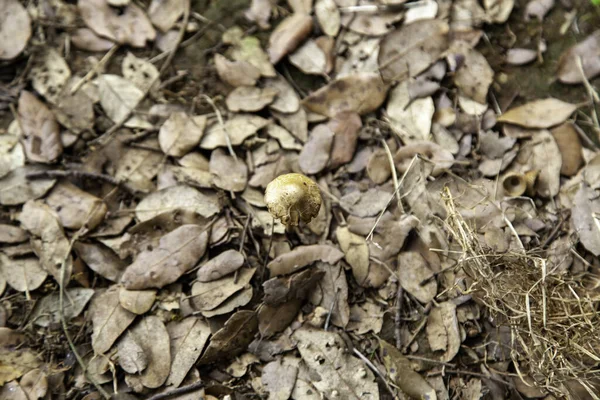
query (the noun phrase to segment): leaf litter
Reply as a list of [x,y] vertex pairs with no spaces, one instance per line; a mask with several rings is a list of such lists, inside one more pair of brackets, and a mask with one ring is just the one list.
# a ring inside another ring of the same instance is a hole
[[[87,0],[72,4],[53,0],[44,7],[5,0],[0,25],[0,53],[5,67],[0,95],[0,237],[0,331],[3,397],[46,398],[56,389],[107,399],[117,387],[122,398],[257,396],[273,399],[364,398],[506,398],[520,396],[595,396],[599,389],[594,367],[599,355],[595,256],[599,255],[597,121],[598,34],[593,15],[568,22],[587,11],[578,4],[573,15],[551,2],[535,1],[517,9],[512,0],[407,3],[333,0],[271,2],[259,0],[231,12],[225,2],[206,10],[185,0],[143,2]],[[286,220],[291,208],[268,213],[273,199],[264,199],[264,189],[279,175],[303,172],[321,198],[319,210],[293,209],[298,225]],[[551,71],[535,94],[504,85],[518,70],[536,74],[549,64]],[[560,34],[573,39],[556,49],[554,13],[566,16]],[[521,28],[522,21],[546,28],[534,34]]]

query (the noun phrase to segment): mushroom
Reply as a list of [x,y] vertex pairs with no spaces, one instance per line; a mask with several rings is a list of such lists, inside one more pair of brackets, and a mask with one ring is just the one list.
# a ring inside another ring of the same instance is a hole
[[279,176],[267,185],[265,193],[265,201],[269,211],[275,219],[280,219],[282,223],[287,226],[297,226],[300,219],[307,224],[318,214],[321,204],[321,196],[320,191],[316,183],[305,175],[297,173],[290,173]]

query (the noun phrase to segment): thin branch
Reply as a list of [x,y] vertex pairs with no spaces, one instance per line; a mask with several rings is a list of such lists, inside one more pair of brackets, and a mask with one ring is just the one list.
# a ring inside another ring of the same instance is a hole
[[83,85],[91,80],[106,64],[118,49],[120,45],[114,44],[108,51],[98,63],[80,80],[71,88],[70,94],[72,95],[78,91]]
[[379,369],[365,356],[359,351],[355,348],[353,348],[353,353],[359,357],[371,370],[381,378],[384,384],[388,390],[395,400],[399,398],[398,397],[394,392],[388,382],[387,379]]
[[161,400],[166,399],[187,393],[200,389],[204,387],[204,384],[201,380],[192,384],[178,388],[172,390],[167,392],[157,394],[147,399],[148,400]]
[[186,0],[185,5],[182,25],[179,31],[177,40],[175,45],[168,55],[167,58],[161,67],[159,74],[159,77],[163,75],[171,63],[177,51],[183,40],[190,16],[191,0]]

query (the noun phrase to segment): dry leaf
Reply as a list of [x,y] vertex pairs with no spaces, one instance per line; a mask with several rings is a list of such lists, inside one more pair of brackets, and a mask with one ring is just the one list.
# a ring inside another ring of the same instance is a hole
[[101,276],[113,282],[116,282],[120,280],[121,276],[127,265],[127,263],[119,258],[112,250],[102,244],[94,243],[89,243],[76,242],[73,247],[77,254],[85,263],[88,267]]
[[232,58],[236,61],[245,61],[249,63],[259,70],[262,76],[267,77],[276,77],[276,72],[273,66],[269,60],[269,57],[262,48],[259,41],[256,37],[250,36],[242,39],[238,42],[235,45],[230,51],[231,58]]
[[483,104],[487,104],[487,95],[489,88],[493,81],[494,77],[494,72],[483,55],[469,46],[465,45],[453,51],[455,57],[461,55],[464,59],[462,64],[453,76],[454,84],[459,88],[459,94],[473,100],[478,103]]
[[319,270],[323,271],[325,274],[310,294],[310,299],[311,303],[331,312],[331,323],[336,326],[344,328],[348,325],[350,312],[348,304],[348,285],[344,269],[341,265],[331,265],[321,262],[317,264]]
[[221,304],[231,296],[237,292],[245,288],[249,283],[255,271],[255,268],[245,268],[239,270],[239,272],[220,279],[208,282],[195,282],[192,288],[191,295],[192,303],[195,309],[201,311],[207,311],[212,310]]
[[430,0],[425,0],[420,6],[414,7],[409,7],[406,11],[404,18],[404,24],[406,25],[411,24],[417,21],[425,20],[434,19],[438,13],[438,5],[436,1]]
[[[130,52],[128,52],[122,63],[122,73],[123,77],[132,83],[145,93],[151,93],[155,96],[158,90],[160,84],[159,73],[158,69],[151,62],[136,57]],[[178,1],[172,1],[175,3]]]
[[237,112],[241,111],[248,112],[254,112],[262,109],[269,104],[273,102],[278,92],[277,90],[270,88],[261,88],[249,86],[239,86],[230,93],[229,94],[226,99],[226,104],[229,110],[233,112]]
[[[400,253],[398,257],[398,274],[400,283],[403,289],[404,289],[422,303],[426,304],[433,300],[437,292],[437,283],[436,279],[432,279],[434,276],[426,261],[420,253],[409,251]],[[427,279],[427,283],[423,284],[421,283]]]
[[312,289],[321,279],[325,275],[325,271],[310,269],[285,277],[279,277],[273,278],[263,283],[264,293],[264,301],[266,305],[276,306],[291,300],[304,300]]
[[216,198],[206,195],[191,187],[184,185],[178,185],[154,192],[144,198],[138,205],[136,209],[136,216],[141,222],[149,220],[158,215],[168,211],[182,210],[195,213],[208,219],[220,211],[220,206]]
[[157,316],[147,316],[129,330],[129,333],[141,347],[145,354],[148,360],[148,365],[139,376],[142,384],[148,388],[157,388],[163,385],[169,374],[171,362],[170,341],[168,332],[163,323]]
[[527,156],[527,160],[531,170],[540,171],[535,183],[535,189],[536,193],[545,198],[552,198],[557,195],[560,189],[560,174],[562,163],[559,147],[550,132],[546,130],[540,130],[530,144],[534,145],[530,150],[526,144],[522,147],[517,159],[518,161],[522,156]]
[[208,234],[205,228],[197,225],[183,225],[168,233],[161,238],[157,246],[144,251],[138,255],[133,263],[127,267],[121,278],[121,282],[127,289],[136,290],[151,288],[161,288],[175,281],[196,264],[205,252],[208,240]]
[[345,255],[345,259],[351,267],[355,279],[358,284],[362,286],[365,284],[369,271],[369,249],[366,241],[363,237],[353,233],[346,227],[339,227],[336,231],[336,236],[340,246]]
[[[374,71],[378,70],[378,57],[381,38],[372,38],[364,37],[359,40],[355,40],[348,44],[349,47],[345,58],[338,57],[339,63],[335,69],[337,72],[337,78],[366,71]],[[347,33],[344,37],[352,37],[351,33]]]
[[368,300],[364,303],[359,305],[355,304],[350,308],[350,320],[346,328],[347,331],[351,331],[358,335],[363,335],[368,332],[372,331],[375,334],[379,334],[383,325],[383,312],[380,307],[373,302]]
[[418,75],[439,59],[448,46],[448,37],[449,27],[447,23],[441,20],[428,20],[403,26],[387,35],[381,42],[378,60],[380,70],[385,81],[402,81]]
[[28,400],[30,399],[23,389],[17,381],[11,381],[4,384],[0,390],[0,399],[5,400]]
[[38,258],[20,258],[12,259],[0,252],[0,273],[8,284],[14,289],[21,292],[30,292],[40,287],[47,277],[47,272],[41,268]]
[[65,228],[74,229],[79,229],[84,227],[90,231],[102,223],[107,210],[106,204],[100,199],[88,193],[83,191],[76,186],[68,182],[58,182],[54,187],[45,200],[46,204],[55,210],[61,223]]
[[600,204],[596,191],[589,187],[586,183],[582,183],[574,198],[573,206],[571,210],[571,221],[573,228],[578,235],[581,242],[586,249],[596,256],[600,255],[600,222],[597,216],[600,212]]
[[[154,190],[156,186],[153,180],[156,176],[163,161],[163,155],[158,151],[149,150],[141,148],[128,147],[116,162],[115,178],[119,181],[124,183],[133,190],[145,193]],[[153,138],[151,143],[152,144],[157,143]],[[158,147],[158,144],[152,147]]]
[[309,245],[307,246],[297,246],[291,251],[278,256],[267,265],[270,271],[272,277],[288,274],[299,270],[313,263],[318,260],[331,264],[336,264],[345,254],[335,247],[328,245]]
[[413,159],[417,155],[421,155],[434,164],[431,173],[434,176],[438,176],[453,165],[454,161],[454,156],[447,150],[433,142],[421,141],[416,141],[399,149],[394,156],[394,162],[399,173],[402,174],[407,171]]
[[244,257],[240,252],[233,250],[227,250],[214,257],[200,267],[197,273],[198,282],[208,282],[219,279],[241,268],[244,263]]
[[336,168],[351,161],[354,155],[356,148],[359,134],[362,127],[362,123],[359,115],[355,113],[340,113],[330,120],[327,124],[331,131],[335,134],[332,147],[330,159],[330,164],[332,168]]
[[317,0],[314,9],[317,20],[323,32],[327,35],[333,37],[337,36],[341,25],[341,15],[334,0]]
[[23,142],[28,160],[35,162],[50,163],[54,161],[62,154],[63,148],[60,136],[60,130],[55,118],[51,111],[47,108],[45,104],[36,98],[36,96],[26,91],[22,91],[19,98],[18,111],[22,130]]
[[[117,75],[104,74],[97,79],[100,99],[100,103],[107,115],[114,123],[124,122],[146,94],[130,81]],[[103,1],[101,0],[92,0],[95,1]]]
[[104,292],[96,295],[92,300],[89,309],[89,313],[93,326],[93,332],[91,337],[93,350],[98,354],[103,354],[111,348],[113,344],[134,320],[136,315],[126,310],[120,305],[118,292],[120,288],[113,286]]
[[581,42],[565,51],[561,56],[559,60],[557,73],[559,81],[569,84],[574,84],[583,82],[583,77],[580,69],[578,65],[578,58],[580,59],[586,79],[591,80],[600,73],[600,31],[596,31]]
[[88,27],[92,29],[98,35],[115,41],[121,44],[130,44],[131,46],[140,48],[145,46],[147,41],[153,41],[156,36],[156,32],[142,9],[133,3],[128,4],[124,9],[118,9],[110,7],[106,0],[82,0],[78,2],[78,6],[81,16]]
[[28,238],[26,231],[18,227],[10,225],[4,224],[0,224],[0,243],[18,243],[26,241]]
[[370,73],[357,73],[359,74],[349,75],[335,80],[311,94],[303,100],[303,105],[311,111],[333,118],[339,113],[347,111],[356,113],[360,115],[366,114],[375,110],[381,105],[386,98],[388,87],[381,79],[380,74]]
[[44,96],[49,103],[56,104],[59,98],[63,89],[71,76],[71,72],[66,62],[56,50],[52,49],[44,49],[41,53],[34,58],[34,63],[30,72],[30,76],[33,88],[41,95]]
[[32,315],[35,324],[43,327],[58,326],[61,322],[61,312],[67,322],[68,321],[78,316],[83,310],[94,294],[94,289],[78,288],[65,289],[63,307],[61,308],[58,291],[43,298],[37,303]]
[[210,166],[210,172],[213,177],[213,182],[215,186],[221,189],[233,192],[240,192],[245,189],[248,179],[248,169],[244,161],[226,154],[224,150],[220,149],[216,149],[211,152]]
[[285,400],[289,399],[294,388],[298,371],[298,366],[300,359],[290,356],[282,357],[265,365],[262,371],[261,380],[262,384],[269,393],[269,400]]
[[254,86],[261,75],[261,73],[259,69],[247,61],[230,61],[225,57],[219,54],[215,54],[214,59],[216,69],[220,79],[226,83],[234,87],[243,86]]
[[288,114],[272,111],[271,112],[281,125],[286,129],[300,141],[303,143],[307,141],[308,135],[308,122],[306,112],[303,107],[300,107],[297,112],[292,113]]
[[[20,131],[16,135],[8,134],[0,135],[0,178],[5,177],[9,172],[25,165],[25,155],[22,144],[19,143]],[[19,124],[15,120],[12,124]],[[9,131],[10,133],[10,126]]]
[[518,66],[527,64],[532,62],[536,60],[538,56],[538,52],[536,50],[520,48],[514,48],[508,50],[506,56],[506,62],[511,65],[516,65]]
[[444,353],[440,358],[441,361],[447,362],[453,359],[459,351],[461,343],[461,339],[456,312],[456,305],[449,301],[442,303],[431,310],[427,320],[427,325],[426,329],[428,341],[433,351],[444,351]]
[[306,174],[311,175],[319,173],[326,167],[329,162],[330,156],[330,151],[333,143],[334,133],[327,124],[320,124],[315,126],[310,133],[308,140],[303,147],[298,159],[298,163],[301,170]]
[[195,317],[189,317],[181,321],[173,321],[168,324],[167,327],[171,342],[171,351],[172,359],[171,370],[168,378],[166,384],[175,387],[180,386],[186,376],[200,355],[211,333],[210,327],[203,321]]
[[289,150],[293,150],[297,151],[302,150],[303,146],[299,144],[291,134],[285,129],[274,123],[270,123],[272,124],[267,125],[266,132],[269,136],[277,140],[280,145],[283,149]]
[[201,149],[212,150],[218,147],[227,147],[227,138],[228,136],[233,147],[241,144],[248,138],[267,125],[269,121],[256,115],[248,114],[234,114],[230,119],[225,122],[222,127],[218,122],[212,125],[207,129],[203,138],[200,144]]
[[367,168],[367,174],[374,183],[378,185],[382,184],[388,180],[391,175],[391,171],[390,162],[389,158],[384,150],[379,150],[373,153],[372,153],[368,161]]
[[245,11],[244,16],[250,21],[256,22],[261,29],[266,29],[270,28],[269,20],[271,16],[271,12],[273,7],[270,0],[252,0],[251,4],[247,10]]
[[273,31],[270,37],[268,51],[269,59],[272,64],[276,64],[286,55],[296,49],[301,42],[308,36],[312,29],[312,16],[301,13],[295,13],[284,19]]
[[531,0],[527,3],[524,14],[524,18],[527,22],[533,17],[541,22],[544,18],[544,17],[550,10],[554,6],[555,2],[554,0]]
[[416,141],[429,140],[433,115],[435,111],[434,103],[431,97],[423,98],[412,100],[409,91],[409,82],[405,81],[396,86],[391,92],[386,109],[386,113],[389,119],[390,126],[405,144]]
[[191,151],[200,143],[206,124],[207,116],[189,116],[183,112],[173,112],[161,127],[158,136],[160,147],[165,154],[175,157],[182,157]]
[[148,9],[148,15],[153,25],[160,29],[162,32],[166,32],[173,28],[178,19],[183,15],[186,4],[186,0],[152,0],[152,1]]
[[141,372],[147,367],[148,363],[147,357],[139,343],[136,340],[130,333],[126,333],[117,343],[117,353],[119,366],[126,372],[130,374],[136,374]]
[[289,61],[304,73],[306,74],[323,75],[327,75],[329,64],[329,55],[319,46],[315,40],[309,39],[289,56]]
[[255,312],[247,310],[239,311],[232,315],[222,328],[214,334],[205,352],[202,356],[199,362],[200,365],[208,364],[215,361],[233,357],[245,351],[258,329],[258,322]]
[[137,315],[141,315],[150,310],[153,305],[156,298],[156,290],[126,290],[125,288],[121,288],[119,292],[119,302],[123,308]]
[[577,109],[576,105],[570,104],[554,98],[546,98],[548,99],[536,100],[511,109],[498,117],[497,122],[503,122],[517,125],[528,128],[548,128],[563,123]]
[[[0,391],[0,395],[4,395],[6,392],[10,393],[10,397],[6,397],[7,400],[17,400],[12,397],[13,391],[11,390],[11,385],[6,383],[14,379],[16,379],[28,372],[39,367],[43,358],[28,348],[15,349],[13,345],[0,347],[0,357],[2,360],[2,368],[0,371],[0,385],[2,388]],[[26,396],[23,400],[28,400]],[[9,328],[1,328],[7,330]],[[14,391],[14,386],[12,388]]]
[[270,109],[286,114],[295,113],[300,109],[300,99],[296,92],[289,82],[279,75],[276,78],[266,79],[264,84],[265,88],[270,88],[277,91],[277,95],[274,101],[269,106]]
[[247,305],[252,299],[253,295],[253,290],[251,286],[246,288],[235,294],[215,308],[211,310],[206,311],[202,311],[202,315],[207,318],[212,318],[212,317],[221,315],[228,314],[240,307]]
[[396,11],[380,11],[376,13],[343,13],[341,17],[341,24],[350,30],[357,33],[368,36],[379,36],[384,35],[394,28],[394,24],[403,19],[403,13]]
[[514,5],[514,0],[484,0],[483,4],[485,8],[487,14],[490,20],[495,23],[505,23],[510,15],[513,9]]
[[339,397],[344,399],[379,400],[379,390],[373,374],[361,360],[352,356],[341,337],[336,333],[306,328],[302,328],[294,332],[293,337],[299,343],[298,348],[302,358],[309,368],[312,383],[324,397],[329,398]]
[[76,84],[76,78],[73,77],[68,81],[64,90],[53,108],[54,114],[59,123],[73,133],[78,135],[85,131],[92,130],[95,118],[94,114],[93,103],[84,90],[79,90],[71,94],[71,90]]
[[96,35],[94,31],[90,29],[86,28],[79,28],[73,33],[71,37],[71,41],[75,47],[84,50],[92,52],[108,51],[115,45],[113,41],[102,38]]
[[14,169],[0,180],[0,204],[5,205],[17,205],[25,203],[30,200],[33,200],[43,196],[54,186],[56,180],[52,179],[29,180],[26,178],[27,174],[43,171],[45,168],[34,165],[30,165]]
[[43,398],[46,396],[48,389],[48,381],[47,377],[45,373],[39,369],[34,370],[30,371],[21,378],[20,385],[21,387],[27,395],[27,400],[34,400]]
[[360,217],[369,217],[374,216],[381,212],[386,206],[392,193],[376,188],[370,188],[365,192],[361,192],[357,190],[344,195],[340,200],[340,204],[343,208],[345,210],[351,214]]
[[576,130],[575,126],[571,123],[564,123],[551,130],[551,133],[560,151],[561,155],[562,163],[560,172],[562,175],[571,176],[575,175],[583,164],[582,145],[579,135]]
[[18,0],[0,0],[0,9],[3,11],[0,14],[0,60],[10,60],[18,56],[25,48],[32,32],[31,25],[31,20],[27,11]]

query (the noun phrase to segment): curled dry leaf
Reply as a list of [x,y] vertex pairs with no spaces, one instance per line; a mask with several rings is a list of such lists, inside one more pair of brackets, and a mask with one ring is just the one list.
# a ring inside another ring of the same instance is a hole
[[199,144],[205,129],[207,116],[190,116],[183,112],[173,112],[161,127],[158,136],[160,147],[165,154],[175,157],[182,157],[191,151]]
[[220,79],[226,83],[234,87],[243,86],[254,86],[261,75],[261,73],[259,69],[247,61],[230,61],[225,57],[220,54],[215,54],[214,60],[216,69]]
[[47,277],[47,272],[41,268],[38,258],[20,258],[12,259],[0,252],[0,273],[8,284],[14,289],[20,292],[30,292],[40,287]]
[[109,118],[116,123],[125,121],[131,113],[143,98],[145,93],[130,81],[117,75],[105,74],[97,78],[100,99],[100,103]]
[[401,81],[418,75],[439,59],[448,46],[448,37],[449,27],[447,23],[441,20],[428,20],[403,26],[387,35],[381,42],[378,60],[380,71],[385,81]]
[[563,123],[577,108],[577,106],[554,98],[546,98],[548,99],[536,100],[511,109],[498,117],[497,122],[503,122],[518,125],[527,128],[548,128]]
[[[341,337],[336,333],[307,328],[302,328],[294,332],[293,337],[299,344],[298,349],[302,358],[309,368],[312,383],[326,399],[337,397],[355,400],[379,400],[379,391],[373,374],[361,360],[352,356]],[[332,393],[336,392],[337,396]]]
[[452,166],[454,162],[454,156],[447,150],[432,142],[419,141],[410,144],[399,149],[394,156],[394,162],[398,171],[402,174],[408,170],[412,160],[416,155],[420,155],[434,163],[432,174],[433,176],[437,176]]
[[186,0],[172,0],[168,1],[162,0],[152,0],[152,1],[148,9],[148,15],[153,25],[160,29],[162,32],[166,32],[173,28],[178,19],[183,15],[185,8]]
[[591,188],[586,183],[582,183],[579,188],[575,196],[573,206],[571,210],[571,222],[575,231],[579,236],[580,241],[586,249],[596,256],[600,255],[600,227],[598,219],[596,215],[600,213],[600,203],[598,200],[597,192]]
[[561,155],[562,163],[560,172],[562,175],[571,176],[575,175],[583,164],[582,145],[579,135],[576,130],[575,126],[571,123],[567,122],[552,129],[551,133],[560,151]]
[[56,104],[59,98],[63,89],[71,76],[71,72],[66,62],[56,50],[52,49],[44,49],[40,54],[35,57],[33,66],[30,72],[30,76],[33,88],[41,95],[45,97],[48,102],[52,104]]
[[111,249],[99,243],[90,243],[76,242],[73,247],[77,254],[85,263],[88,267],[101,276],[113,282],[116,282],[120,280],[121,276],[127,265],[127,263],[119,258]]
[[391,91],[386,110],[390,125],[392,129],[402,140],[405,144],[411,142],[429,140],[433,116],[435,111],[434,103],[432,97],[428,97],[412,100],[409,91],[409,83],[406,81],[399,84]]
[[110,7],[106,0],[82,0],[78,2],[78,6],[81,16],[88,27],[92,29],[98,35],[115,41],[121,44],[129,44],[135,47],[144,47],[147,41],[151,41],[155,39],[156,33],[144,11],[138,6],[132,3],[128,4],[125,8],[120,10],[115,8]]
[[165,326],[161,320],[155,316],[147,316],[132,328],[129,332],[142,349],[148,360],[148,365],[139,376],[143,385],[148,388],[157,388],[163,385],[169,375],[171,362],[170,342],[169,335]]
[[[400,283],[403,289],[404,289],[422,303],[427,304],[434,298],[437,293],[437,281],[433,277],[433,273],[429,267],[425,259],[420,253],[410,251],[400,253],[398,257],[398,274]],[[428,283],[422,284],[426,279]]]
[[5,205],[15,205],[22,204],[30,200],[33,200],[43,196],[54,186],[56,180],[52,179],[28,180],[26,176],[30,173],[44,171],[44,167],[33,165],[17,168],[9,173],[0,180],[0,204]]
[[366,281],[369,271],[369,249],[366,241],[363,237],[353,233],[346,227],[339,227],[336,231],[336,236],[340,246],[345,255],[345,259],[351,267],[354,276],[358,284],[362,286]]
[[230,119],[225,122],[223,126],[218,123],[209,126],[200,144],[200,147],[207,150],[212,150],[218,147],[226,147],[228,136],[232,146],[236,146],[241,144],[248,138],[267,125],[269,121],[256,115],[248,114],[234,114]]
[[67,321],[76,317],[81,313],[94,294],[94,289],[80,288],[68,288],[64,294],[64,303],[62,309],[59,300],[59,294],[55,292],[43,298],[37,303],[32,315],[35,324],[43,327],[56,326],[61,323],[61,313]]
[[543,197],[548,198],[556,196],[560,189],[560,174],[562,163],[559,147],[550,132],[546,130],[540,130],[532,141],[523,145],[516,160],[526,159],[530,170],[540,172],[535,181],[535,189],[536,193]]
[[362,122],[360,116],[355,113],[339,113],[326,124],[334,134],[333,143],[330,158],[330,164],[332,168],[336,168],[351,161],[354,156],[360,131],[362,127]]
[[206,195],[195,189],[186,185],[178,185],[154,192],[147,196],[140,202],[136,208],[136,217],[141,221],[147,221],[160,214],[170,211],[182,210],[198,214],[203,217],[209,218],[216,214],[220,211],[220,206],[218,200],[212,196]]
[[180,386],[186,376],[200,355],[211,333],[210,327],[205,322],[198,318],[194,317],[189,317],[181,321],[173,321],[168,324],[167,327],[171,342],[171,348],[172,362],[169,376],[167,380],[166,384],[175,387]]
[[269,41],[268,53],[270,62],[274,64],[278,63],[284,56],[296,49],[301,42],[308,36],[312,29],[312,18],[309,14],[295,13],[286,18],[275,28],[271,34]]
[[141,252],[132,264],[128,266],[121,278],[121,282],[127,289],[136,290],[151,288],[161,288],[175,281],[196,264],[205,252],[208,240],[208,234],[205,228],[197,225],[183,225],[161,237],[157,247]]
[[10,60],[18,56],[25,48],[32,34],[31,21],[29,14],[23,5],[17,0],[0,0],[0,9],[3,11],[0,14],[0,60]]
[[246,187],[248,176],[248,169],[245,162],[242,160],[226,154],[224,150],[220,149],[216,149],[211,153],[210,166],[210,172],[213,177],[213,182],[215,186],[221,189],[234,192],[242,192]]
[[330,159],[330,152],[334,138],[334,133],[327,124],[319,124],[313,128],[309,135],[308,141],[305,144],[299,156],[298,163],[301,170],[306,174],[313,175],[322,171],[327,165]]
[[453,359],[459,351],[461,343],[461,337],[456,312],[456,305],[449,301],[447,301],[432,309],[428,317],[426,330],[428,341],[432,350],[437,351],[444,351],[444,354],[440,356],[441,361],[447,362]]
[[332,37],[336,37],[340,29],[341,23],[341,15],[334,0],[317,0],[314,8],[318,23],[325,34]]
[[103,222],[106,213],[108,209],[105,203],[100,199],[88,193],[83,191],[76,186],[68,182],[58,182],[54,187],[45,200],[46,204],[55,210],[61,223],[65,228],[74,229],[79,229],[83,227],[89,230],[93,229]]
[[384,102],[389,87],[381,79],[380,75],[375,73],[356,73],[358,74],[349,75],[335,80],[311,94],[303,100],[303,105],[309,110],[332,118],[342,111],[354,112],[360,115],[366,114],[377,109]]
[[325,275],[325,271],[309,269],[286,277],[279,277],[273,278],[263,283],[264,293],[264,301],[266,305],[276,306],[291,300],[304,300],[312,289],[320,280]]
[[590,80],[600,74],[600,30],[598,30],[576,45],[564,52],[560,57],[557,72],[558,78],[561,82],[569,84],[574,84],[583,82],[583,77],[578,64],[578,58],[581,63],[586,79]]
[[340,250],[335,247],[328,245],[308,245],[306,246],[297,246],[291,251],[278,256],[267,265],[272,277],[288,274],[299,270],[319,260],[326,263],[335,264],[345,255]]
[[251,112],[258,111],[274,101],[275,97],[278,93],[277,89],[269,88],[261,88],[250,86],[239,86],[230,93],[229,94],[226,99],[226,104],[229,110],[233,112],[240,112],[238,111]]
[[137,374],[144,370],[148,364],[148,359],[142,348],[136,340],[130,333],[126,333],[117,343],[117,354],[119,366],[126,372],[130,374]]
[[290,356],[281,357],[265,365],[262,371],[261,380],[262,384],[269,393],[269,399],[276,400],[285,399],[289,399],[291,395],[295,385],[300,359]]
[[37,99],[35,95],[26,91],[22,91],[19,98],[18,111],[23,138],[23,143],[28,160],[35,162],[50,163],[54,161],[62,154],[63,148],[60,136],[60,129],[53,114],[44,103]]
[[120,305],[119,298],[119,287],[113,286],[104,292],[96,295],[92,299],[89,310],[89,314],[93,325],[92,342],[92,347],[97,354],[103,354],[111,348],[114,343],[133,321],[136,315],[126,310]]
[[239,270],[238,273],[216,280],[208,282],[196,282],[192,287],[191,295],[192,303],[195,309],[201,311],[207,311],[212,310],[221,304],[234,294],[243,289],[248,285],[256,269],[243,268]]
[[156,298],[156,290],[128,290],[122,287],[119,292],[119,302],[123,308],[137,315],[141,315],[150,310],[153,305]]
[[93,30],[86,28],[79,28],[73,33],[71,37],[71,41],[76,48],[87,51],[94,52],[108,51],[115,45],[113,41],[109,40],[103,38],[98,36]]
[[244,263],[244,257],[240,252],[233,250],[226,250],[210,260],[201,266],[197,273],[198,282],[208,282],[219,279],[241,268]]
[[232,315],[222,328],[214,334],[205,352],[199,360],[200,365],[208,364],[224,358],[231,358],[245,351],[253,339],[258,329],[258,320],[255,312],[247,310],[239,311]]

